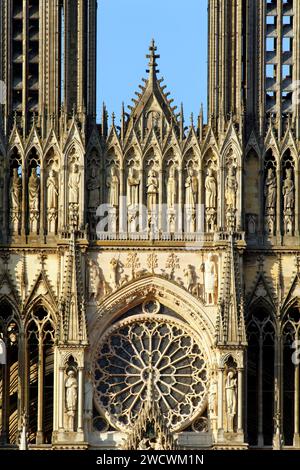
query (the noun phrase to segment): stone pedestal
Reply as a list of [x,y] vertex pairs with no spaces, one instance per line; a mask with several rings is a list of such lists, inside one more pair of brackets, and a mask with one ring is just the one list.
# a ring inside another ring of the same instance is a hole
[[170,209],[168,210],[167,221],[168,224],[167,228],[168,232],[172,234],[175,233],[176,229],[176,213],[175,209]]
[[115,207],[111,207],[108,212],[108,232],[113,234],[117,233],[117,210]]
[[131,233],[135,233],[137,232],[138,216],[138,208],[135,206],[129,206],[128,209],[128,232]]
[[186,211],[186,229],[187,233],[194,233],[196,229],[196,212],[194,208],[187,208]]
[[208,208],[206,211],[206,217],[205,215],[206,221],[206,230],[208,233],[212,233],[214,232],[216,228],[217,218],[217,213],[215,209],[213,208]]

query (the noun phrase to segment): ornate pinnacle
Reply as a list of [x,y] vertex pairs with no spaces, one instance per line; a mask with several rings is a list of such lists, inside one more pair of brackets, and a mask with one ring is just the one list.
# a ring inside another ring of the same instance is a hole
[[149,48],[150,54],[149,54],[146,56],[149,60],[149,69],[147,70],[147,74],[148,72],[152,78],[156,76],[157,73],[159,73],[159,70],[157,70],[157,65],[156,59],[160,59],[160,55],[156,54],[157,48],[155,44],[155,40],[153,38],[151,44]]
[[112,116],[112,126],[115,126],[115,114],[113,111]]

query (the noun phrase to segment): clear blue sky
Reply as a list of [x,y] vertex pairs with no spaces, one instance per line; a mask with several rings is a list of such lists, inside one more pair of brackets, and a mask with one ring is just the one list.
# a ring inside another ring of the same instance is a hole
[[123,100],[126,107],[132,104],[131,99],[134,98],[142,77],[146,77],[147,60],[145,57],[152,37],[156,40],[160,56],[159,63],[160,76],[164,76],[167,89],[174,100],[174,105],[180,106],[180,102],[184,103],[186,123],[192,111],[197,116],[202,101],[206,110],[207,92],[207,0],[98,0],[98,49],[97,112],[99,117],[101,113],[102,102],[105,101],[110,115],[114,111],[119,122],[121,105]]

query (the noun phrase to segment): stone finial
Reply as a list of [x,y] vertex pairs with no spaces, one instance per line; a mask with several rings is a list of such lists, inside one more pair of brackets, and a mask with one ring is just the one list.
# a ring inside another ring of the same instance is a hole
[[150,76],[150,79],[156,77],[156,74],[160,72],[159,71],[157,68],[158,63],[157,65],[156,59],[160,59],[160,55],[156,54],[157,49],[154,38],[153,40],[152,38],[151,44],[149,48],[150,54],[149,54],[146,56],[149,60],[149,69],[147,70],[147,74],[148,72]]

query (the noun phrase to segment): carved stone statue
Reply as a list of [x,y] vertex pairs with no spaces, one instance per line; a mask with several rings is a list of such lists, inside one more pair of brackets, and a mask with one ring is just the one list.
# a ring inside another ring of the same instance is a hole
[[152,449],[150,444],[149,439],[145,438],[143,438],[140,442],[137,448],[137,450],[150,450]]
[[14,167],[13,171],[13,175],[11,185],[11,193],[10,191],[11,199],[11,207],[12,211],[16,211],[16,212],[20,211],[21,207],[22,184],[22,179],[18,174],[18,169]]
[[85,388],[85,396],[84,400],[85,406],[85,413],[86,429],[89,433],[90,432],[92,431],[92,427],[93,407],[93,398],[94,388],[92,375],[91,371],[88,371],[86,375]]
[[208,171],[208,174],[205,181],[205,192],[206,210],[209,209],[216,209],[217,193],[217,187],[216,178],[215,180],[213,169],[210,168]]
[[211,418],[215,418],[217,415],[217,383],[216,379],[212,378],[210,386],[209,395],[209,406],[210,416]]
[[119,283],[119,263],[117,259],[113,258],[110,262],[110,287],[114,290],[118,287]]
[[130,167],[129,169],[127,181],[127,206],[137,206],[139,202],[139,190],[140,180],[139,178],[135,176],[135,171],[133,167]]
[[100,187],[100,182],[97,173],[96,168],[93,166],[91,169],[88,181],[87,180],[88,198],[88,206],[90,209],[95,208],[97,207],[100,201],[99,193]]
[[57,178],[55,174],[54,170],[50,170],[49,175],[47,181],[47,205],[48,211],[55,210],[57,210],[58,206],[58,185]]
[[175,169],[173,165],[170,168],[169,172],[169,176],[167,186],[167,203],[168,209],[174,209],[176,202],[177,188],[175,174]]
[[150,442],[150,448],[154,450],[164,450],[163,439],[163,437],[161,433],[159,433],[159,434],[155,440],[156,441]]
[[156,211],[158,192],[158,180],[155,169],[154,171],[152,168],[149,172],[147,182],[148,205],[148,211],[151,212]]
[[286,178],[284,182],[283,186],[284,206],[284,212],[287,213],[287,212],[292,213],[293,210],[294,212],[295,198],[295,187],[292,174],[292,170],[287,168],[286,173]]
[[69,204],[79,204],[79,200],[80,182],[81,178],[80,176],[78,164],[74,163],[70,173],[69,176],[68,184],[69,192]]
[[77,379],[73,370],[70,370],[67,375],[67,378],[65,383],[66,393],[66,409],[68,417],[69,417],[68,428],[69,431],[74,431],[75,417],[77,407],[78,385]]
[[213,259],[213,255],[210,253],[207,260],[204,265],[205,269],[205,294],[206,304],[211,305],[215,303],[215,291],[217,272],[215,263]]
[[226,394],[226,399],[227,421],[227,427],[228,432],[233,432],[234,430],[234,418],[236,414],[237,402],[237,380],[238,379],[234,378],[234,372],[230,371],[227,376],[225,388]]
[[186,280],[186,288],[191,294],[193,291],[194,286],[195,288],[195,272],[193,266],[189,265],[188,265],[186,269],[184,271],[184,276]]
[[265,183],[265,191],[264,189],[265,197],[265,206],[266,212],[267,214],[276,212],[275,211],[276,205],[276,199],[277,187],[276,176],[274,170],[271,168],[268,169],[267,177]]
[[30,212],[40,211],[39,210],[39,197],[40,181],[36,168],[33,168],[31,174],[29,178],[29,184],[28,188],[29,194],[29,206]]
[[195,210],[197,201],[198,186],[198,182],[196,176],[195,178],[193,168],[190,167],[188,170],[188,175],[185,182],[186,197],[185,200],[186,206],[194,210]]
[[106,181],[106,185],[108,188],[108,204],[116,209],[119,205],[119,178],[118,178],[115,166],[112,166],[110,176],[108,176]]
[[49,175],[47,181],[47,207],[48,229],[49,233],[56,233],[56,226],[58,207],[58,184],[56,175],[54,170],[50,170]]
[[238,184],[234,167],[230,166],[228,170],[228,174],[226,179],[225,196],[226,204],[228,209],[231,210],[235,211],[237,207],[236,202],[237,198]]
[[100,269],[98,265],[94,260],[90,259],[88,261],[89,283],[89,296],[90,300],[98,300],[101,294],[102,281],[100,271]]
[[28,187],[29,208],[30,218],[30,229],[31,233],[37,233],[38,229],[39,212],[40,190],[40,179],[37,173],[36,168],[33,168],[31,174],[29,178]]

